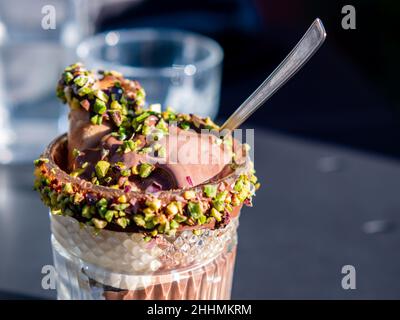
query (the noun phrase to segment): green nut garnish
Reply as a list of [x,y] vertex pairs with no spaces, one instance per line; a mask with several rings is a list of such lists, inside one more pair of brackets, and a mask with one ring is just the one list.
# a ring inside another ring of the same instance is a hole
[[215,185],[205,185],[204,188],[204,193],[205,193],[207,197],[212,198],[214,198],[216,196],[217,192],[217,186]]
[[243,189],[244,183],[243,185],[243,181],[244,180],[240,179],[238,180],[237,180],[234,186],[234,190],[238,192],[239,192]]
[[78,95],[82,97],[82,96],[89,95],[91,92],[92,94],[92,89],[90,87],[86,86],[85,87],[81,87],[78,91]]
[[187,217],[179,214],[177,214],[176,216],[175,214],[174,220],[178,222],[179,223],[183,222],[187,220]]
[[104,91],[100,90],[96,90],[93,92],[96,97],[101,100],[105,102],[108,102],[108,96]]
[[74,156],[75,158],[79,156],[80,155],[80,151],[78,149],[74,148],[72,154],[73,154],[73,158]]
[[197,219],[202,215],[202,211],[199,203],[197,202],[189,202],[187,206],[188,206],[188,208],[190,215],[193,219]]
[[219,223],[222,219],[222,217],[220,212],[214,208],[212,208],[211,211],[211,216],[214,217]]
[[43,163],[48,163],[49,161],[49,159],[45,158],[41,158],[34,160],[34,165],[37,166],[41,165]]
[[68,72],[65,72],[64,75],[64,80],[66,84],[70,84],[68,83],[74,78],[72,73]]
[[215,196],[215,200],[218,201],[224,202],[228,194],[228,192],[229,191],[225,190],[220,192]]
[[183,193],[183,197],[185,200],[189,200],[195,198],[196,196],[196,195],[195,191],[191,190],[188,190]]
[[91,218],[93,219],[91,220],[96,228],[101,229],[103,229],[107,224],[107,222],[106,221],[95,218]]
[[115,100],[111,102],[110,109],[112,110],[116,110],[121,111],[122,109],[122,107],[118,101]]
[[105,102],[99,99],[96,99],[94,104],[93,111],[98,114],[104,114],[107,110],[107,108]]
[[89,219],[90,219],[92,215],[91,214],[91,209],[89,205],[85,205],[82,209],[82,213],[81,211],[82,217]]
[[225,205],[224,201],[217,200],[213,200],[212,203],[213,207],[218,211],[220,212],[224,210],[225,209]]
[[162,119],[160,119],[157,124],[156,127],[156,128],[160,130],[164,133],[168,133],[168,126],[166,122]]
[[146,178],[150,175],[154,168],[154,166],[150,164],[146,163],[142,163],[139,168],[139,176],[142,178]]
[[103,178],[105,177],[107,173],[109,168],[110,168],[110,163],[106,161],[101,160],[99,161],[98,161],[95,167],[96,174],[98,177],[99,178]]
[[120,203],[126,203],[127,201],[127,199],[125,195],[120,195],[122,196],[118,197],[117,201]]
[[169,215],[174,216],[179,212],[179,209],[176,203],[175,202],[171,202],[171,203],[167,205],[166,209],[166,213]]
[[161,208],[161,201],[162,200],[154,198],[156,199],[148,200],[147,200],[145,204],[152,209],[156,211]]
[[74,83],[79,86],[82,87],[88,82],[88,77],[84,76],[79,76],[74,79]]
[[72,194],[73,192],[73,188],[71,183],[65,183],[63,187],[63,191],[69,194]]
[[145,112],[142,113],[138,116],[135,118],[134,117],[134,121],[137,121],[135,122],[140,123],[144,121],[150,114],[151,113]]
[[170,223],[170,228],[172,229],[176,229],[180,226],[178,222],[174,220],[173,219]]
[[96,203],[96,206],[100,207],[105,206],[107,206],[108,203],[107,200],[108,199],[102,198]]
[[121,226],[121,227],[125,229],[128,224],[129,224],[129,220],[128,219],[124,217],[121,217],[117,219],[116,223]]
[[146,222],[145,221],[143,216],[139,214],[137,214],[133,216],[133,221],[134,219],[135,224],[141,227],[144,227]]

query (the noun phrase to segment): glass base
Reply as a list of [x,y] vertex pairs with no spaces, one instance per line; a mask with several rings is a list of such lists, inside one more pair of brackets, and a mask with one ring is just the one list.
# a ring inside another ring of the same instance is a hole
[[[88,300],[96,299],[115,300],[137,300],[141,299],[156,300],[191,300],[202,299],[209,300],[230,299],[232,282],[236,251],[236,245],[230,248],[216,257],[202,264],[159,273],[136,275],[112,272],[100,267],[85,262],[69,253],[52,235],[52,244],[54,261],[57,272],[57,297],[61,300],[79,299]],[[113,283],[112,287],[103,282],[110,283],[110,279]]]

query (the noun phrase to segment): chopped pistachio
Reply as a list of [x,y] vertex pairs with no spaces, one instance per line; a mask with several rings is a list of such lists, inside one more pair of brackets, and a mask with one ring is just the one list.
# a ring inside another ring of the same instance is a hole
[[77,177],[82,174],[85,170],[84,168],[79,168],[73,171],[69,174],[72,177]]
[[115,100],[111,102],[110,109],[112,110],[116,110],[121,111],[122,109],[122,107],[118,101]]
[[149,135],[152,131],[151,127],[145,124],[144,124],[142,128],[142,134],[145,136]]
[[95,226],[95,227],[99,229],[103,229],[107,224],[107,222],[106,221],[95,218],[91,218],[93,219],[91,220]]
[[156,127],[158,129],[165,133],[169,132],[168,131],[168,126],[166,122],[162,119],[160,119],[157,124]]
[[95,125],[98,124],[99,121],[100,120],[98,119],[102,117],[99,117],[97,114],[95,115],[94,116],[90,118],[90,122]]
[[71,183],[65,183],[63,187],[63,191],[67,193],[72,194],[73,192],[73,188]]
[[139,214],[137,214],[133,216],[133,221],[134,219],[135,224],[141,227],[144,227],[145,223],[144,217],[141,215]]
[[160,209],[161,207],[161,200],[159,199],[155,198],[151,200],[147,200],[145,204],[149,207],[156,211]]
[[174,216],[174,220],[178,222],[179,223],[183,222],[187,220],[187,217],[183,215],[179,214],[178,214]]
[[150,114],[151,113],[145,112],[142,113],[134,119],[137,123],[140,123],[144,121]]
[[131,169],[132,174],[134,175],[138,175],[139,173],[138,166],[133,166]]
[[173,220],[170,222],[170,228],[173,229],[177,229],[179,227],[179,223],[177,221]]
[[202,234],[204,232],[200,229],[196,229],[192,231],[193,234],[198,236]]
[[240,204],[241,203],[239,198],[235,195],[234,195],[231,200],[231,204],[234,206],[239,206]]
[[95,204],[99,207],[103,206],[107,206],[108,203],[107,200],[108,199],[102,198]]
[[110,166],[110,163],[106,161],[102,160],[98,161],[95,167],[95,169],[96,173],[99,178],[104,178],[106,175]]
[[204,188],[204,193],[205,193],[207,197],[212,198],[214,198],[216,196],[217,192],[217,185],[212,185],[208,184],[210,185],[205,185]]
[[118,197],[117,201],[120,203],[126,203],[127,201],[127,199],[125,195],[120,195],[122,196]]
[[144,242],[148,243],[146,242],[148,242],[153,238],[150,236],[146,236],[143,238]]
[[193,219],[198,219],[202,213],[202,211],[199,203],[197,202],[189,202],[187,206],[188,206],[188,208],[190,215]]
[[82,214],[82,217],[89,219],[91,218],[90,206],[89,205],[85,205],[82,209],[81,216]]
[[207,219],[207,217],[203,214],[201,214],[198,219],[198,222],[200,225],[205,223]]
[[140,148],[139,154],[147,154],[151,152],[152,150],[152,148],[150,147],[145,147],[141,149]]
[[223,201],[219,200],[213,200],[212,203],[213,207],[217,210],[221,212],[222,211],[223,211],[225,207],[225,203]]
[[107,110],[107,108],[105,102],[99,99],[96,99],[94,104],[93,111],[98,114],[104,114]]
[[150,164],[146,163],[142,163],[139,168],[139,174],[141,178],[146,178],[150,175],[154,168],[154,166]]
[[104,91],[100,90],[96,90],[93,92],[96,97],[102,101],[107,102],[108,102],[108,96]]
[[244,183],[243,185],[243,181],[242,179],[238,179],[235,184],[234,186],[234,190],[238,192],[239,192],[243,189]]
[[220,212],[214,208],[212,208],[211,211],[211,216],[214,217],[219,223],[222,219],[222,217]]
[[148,207],[147,207],[143,209],[143,213],[148,216],[149,215],[153,214],[154,212],[154,210],[152,208]]
[[180,127],[184,130],[189,130],[190,128],[190,123],[185,121],[185,122],[180,123]]
[[116,222],[119,226],[120,225],[124,230],[129,223],[129,220],[125,217],[121,217],[117,219]]
[[131,172],[130,170],[126,169],[125,170],[121,170],[121,175],[125,177],[126,177],[130,176]]
[[74,83],[80,87],[83,87],[88,81],[88,77],[84,76],[79,76],[74,79]]
[[166,209],[166,213],[169,215],[174,216],[179,212],[179,209],[176,203],[175,202],[171,202],[171,203],[167,205]]
[[80,155],[80,151],[78,149],[74,148],[72,153],[75,158],[79,156]]
[[84,201],[84,196],[82,194],[77,192],[77,193],[74,194],[73,202],[76,204],[79,204],[83,199]]
[[107,211],[107,207],[105,206],[100,206],[102,207],[98,207],[98,212],[102,218],[104,218]]
[[60,215],[62,214],[62,210],[61,209],[53,208],[51,209],[50,210],[53,215]]
[[88,94],[92,93],[92,89],[90,87],[86,86],[82,87],[78,90],[78,95],[82,97],[86,95],[90,95]]
[[196,197],[196,195],[195,191],[191,190],[188,190],[183,193],[183,198],[187,200],[188,200],[192,199]]
[[67,72],[65,72],[64,75],[64,80],[66,84],[70,84],[68,83],[74,78],[72,74],[73,73]]
[[220,192],[215,196],[215,200],[219,201],[224,202],[228,194],[228,192],[229,191],[225,190]]
[[41,158],[34,160],[34,165],[37,166],[41,165],[43,163],[48,163],[49,161],[49,159],[45,158]]
[[158,230],[157,229],[153,229],[155,230],[152,230],[150,234],[151,234],[152,237],[154,237],[158,234]]

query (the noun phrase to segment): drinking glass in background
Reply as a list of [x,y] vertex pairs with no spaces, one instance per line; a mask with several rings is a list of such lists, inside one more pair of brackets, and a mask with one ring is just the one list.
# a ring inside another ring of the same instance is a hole
[[164,29],[132,29],[128,30],[117,30],[99,34],[89,38],[80,43],[77,49],[77,55],[80,61],[86,64],[90,68],[115,70],[122,73],[128,78],[138,80],[145,89],[147,104],[160,103],[163,108],[170,106],[178,112],[193,113],[203,116],[215,117],[218,113],[221,78],[221,68],[223,57],[222,48],[212,39],[193,33],[184,31]]
[[0,0],[0,163],[20,163],[29,162],[38,156],[48,143],[50,138],[58,134],[58,122],[60,111],[55,95],[55,84],[64,65],[74,60],[76,46],[83,36],[87,36],[90,30],[87,9],[88,1],[82,0],[38,0],[34,1],[26,0]]

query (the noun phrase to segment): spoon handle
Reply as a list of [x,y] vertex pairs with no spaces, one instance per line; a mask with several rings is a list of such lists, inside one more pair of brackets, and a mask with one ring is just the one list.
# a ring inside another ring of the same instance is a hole
[[221,127],[221,131],[225,129],[232,130],[239,127],[253,113],[281,87],[304,65],[319,48],[326,38],[326,33],[323,25],[320,19],[316,19],[293,49],[280,64],[256,90],[249,96]]

